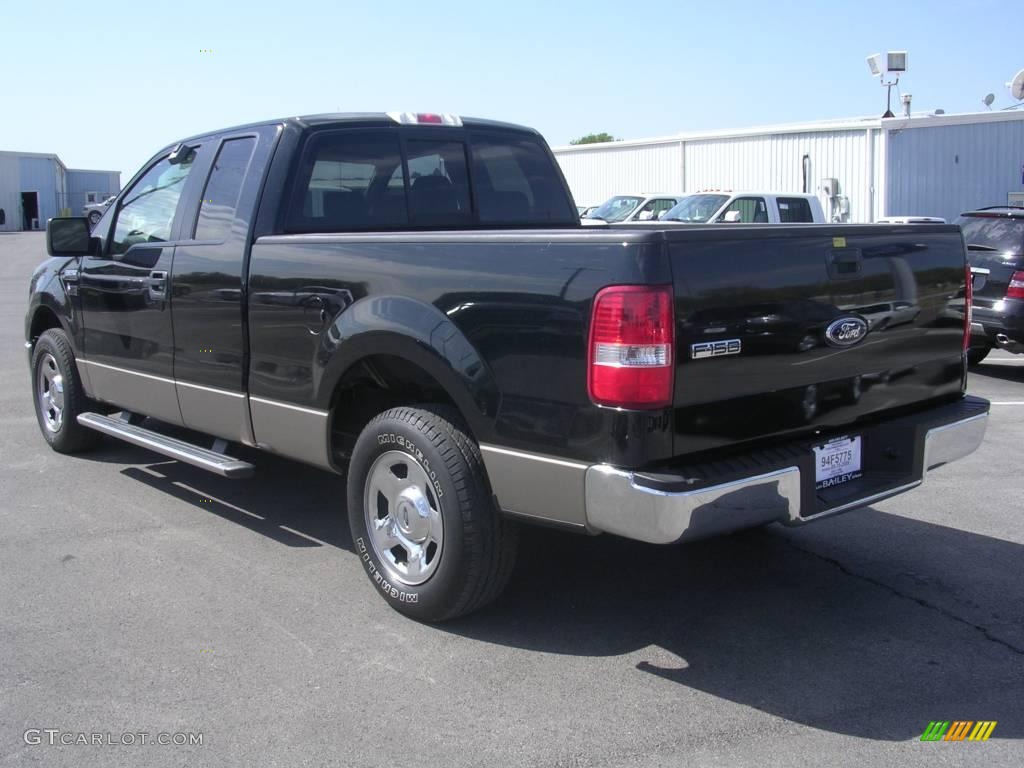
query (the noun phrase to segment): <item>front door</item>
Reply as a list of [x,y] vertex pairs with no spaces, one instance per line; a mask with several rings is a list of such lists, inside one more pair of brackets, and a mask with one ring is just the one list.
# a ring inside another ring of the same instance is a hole
[[197,155],[195,149],[181,149],[155,162],[121,198],[100,256],[83,258],[80,274],[84,356],[82,362],[87,368],[93,396],[128,410],[178,424],[182,423],[173,377],[173,334],[169,302],[171,270],[183,199]]

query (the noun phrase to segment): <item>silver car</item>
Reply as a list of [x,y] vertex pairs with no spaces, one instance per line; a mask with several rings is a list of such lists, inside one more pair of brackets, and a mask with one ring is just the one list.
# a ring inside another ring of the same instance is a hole
[[98,223],[103,214],[115,199],[116,195],[111,195],[101,202],[95,203],[88,203],[82,207],[82,215],[88,218],[90,226],[94,228]]

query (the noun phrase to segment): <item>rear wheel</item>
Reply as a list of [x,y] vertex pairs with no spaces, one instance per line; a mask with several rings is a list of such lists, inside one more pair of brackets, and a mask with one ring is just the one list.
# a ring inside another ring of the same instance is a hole
[[417,620],[439,622],[476,611],[498,596],[509,579],[515,556],[517,533],[514,523],[498,514],[478,449],[452,410],[429,406],[392,408],[373,419],[356,440],[349,469],[348,514],[354,545],[371,581],[394,609]]
[[967,357],[968,365],[973,367],[979,365],[988,355],[992,348],[987,346],[985,347],[977,347],[968,350]]
[[33,398],[38,422],[44,438],[54,450],[63,453],[73,453],[85,450],[96,444],[100,437],[99,433],[82,426],[77,421],[77,415],[90,409],[79,377],[70,343],[61,329],[51,329],[44,332],[36,341],[33,352],[32,365]]

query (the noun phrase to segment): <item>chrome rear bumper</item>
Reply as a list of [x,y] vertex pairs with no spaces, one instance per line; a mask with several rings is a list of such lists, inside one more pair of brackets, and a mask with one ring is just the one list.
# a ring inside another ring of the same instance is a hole
[[901,484],[810,514],[801,515],[801,507],[806,490],[800,467],[795,465],[748,477],[690,491],[666,492],[638,483],[635,473],[605,465],[589,466],[585,478],[585,506],[587,528],[652,543],[666,544],[706,537],[773,522],[796,525],[872,504],[920,485],[929,470],[968,455],[979,447],[984,437],[988,416],[987,412],[927,429],[923,436],[923,458],[918,475]]

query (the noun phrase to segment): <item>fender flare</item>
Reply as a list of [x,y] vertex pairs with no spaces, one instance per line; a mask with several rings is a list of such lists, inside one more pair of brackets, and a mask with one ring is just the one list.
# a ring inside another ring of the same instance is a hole
[[494,374],[476,349],[457,326],[443,313],[432,305],[406,297],[385,295],[365,298],[346,308],[322,334],[317,356],[315,387],[317,406],[329,411],[336,388],[347,371],[364,359],[376,355],[387,355],[400,358],[421,368],[442,387],[457,407],[478,439],[489,431],[497,412],[500,398]]
[[56,317],[60,327],[71,341],[77,355],[79,354],[74,325],[71,306],[58,273],[52,273],[44,286],[36,289],[31,296],[28,309],[26,313],[26,326],[25,331],[26,341],[32,341],[32,328],[41,311],[48,310]]

